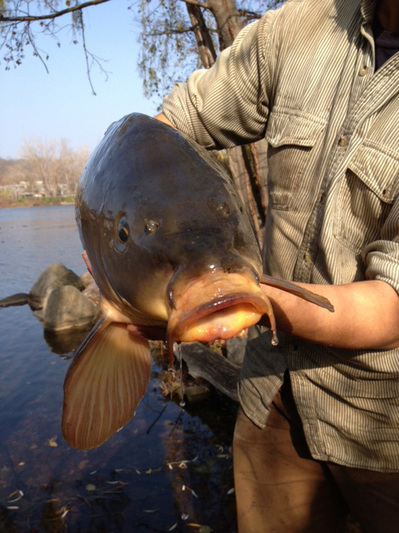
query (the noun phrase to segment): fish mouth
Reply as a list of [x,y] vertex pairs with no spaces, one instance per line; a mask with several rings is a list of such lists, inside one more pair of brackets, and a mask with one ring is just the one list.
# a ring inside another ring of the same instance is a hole
[[240,273],[227,273],[222,275],[218,274],[203,277],[186,286],[184,291],[174,299],[175,307],[171,312],[168,323],[167,337],[170,351],[174,342],[201,342],[208,343],[219,339],[226,340],[236,336],[244,330],[256,324],[265,313],[269,318],[272,329],[275,335],[275,323],[274,316],[270,301],[263,292],[254,276]]

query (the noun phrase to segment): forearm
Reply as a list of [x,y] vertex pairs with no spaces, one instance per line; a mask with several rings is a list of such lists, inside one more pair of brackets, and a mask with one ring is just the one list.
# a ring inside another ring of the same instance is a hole
[[342,285],[318,285],[298,284],[329,299],[336,310],[332,313],[311,303],[306,302],[296,296],[262,284],[262,288],[271,301],[275,315],[278,329],[299,337],[321,344],[343,348],[358,349],[385,349],[399,346],[399,297],[395,290],[389,284],[382,281],[365,281]]

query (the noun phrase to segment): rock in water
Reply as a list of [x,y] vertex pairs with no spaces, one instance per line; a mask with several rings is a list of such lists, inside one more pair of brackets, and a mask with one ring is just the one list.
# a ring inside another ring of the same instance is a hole
[[84,289],[84,285],[80,277],[60,263],[56,263],[51,265],[41,274],[32,287],[29,296],[29,304],[33,310],[41,309],[45,306],[46,300],[55,287],[67,286],[69,285],[75,287],[80,291]]
[[4,298],[0,300],[0,308],[4,308],[14,306],[21,306],[26,304],[29,303],[29,294],[25,293],[18,293],[11,296]]
[[99,308],[79,291],[76,287],[69,285],[65,285],[54,288],[48,296],[43,318],[43,326],[46,331],[55,331],[55,332],[73,329],[81,329],[94,323],[98,317],[99,313]]

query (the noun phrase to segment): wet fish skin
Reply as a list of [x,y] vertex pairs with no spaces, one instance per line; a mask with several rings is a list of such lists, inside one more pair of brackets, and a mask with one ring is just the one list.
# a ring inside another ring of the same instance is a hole
[[[103,316],[78,350],[65,378],[64,387],[63,435],[72,446],[85,449],[98,446],[129,421],[146,389],[150,374],[150,355],[148,341],[133,333],[131,325],[166,329],[170,353],[173,341],[210,341],[217,338],[230,338],[241,330],[258,322],[262,315],[268,315],[276,343],[276,328],[272,307],[260,287],[262,272],[261,254],[250,220],[225,169],[212,158],[208,152],[163,123],[140,114],[133,114],[112,125],[88,162],[79,184],[76,199],[76,216],[82,242],[87,254],[87,262],[101,294]],[[289,283],[267,278],[265,282],[326,307],[328,302]]]
[[[111,126],[104,139],[92,157],[80,183],[77,194],[77,219],[84,247],[90,260],[94,276],[102,295],[126,313],[126,301],[129,305],[128,315],[137,320],[137,310],[142,313],[146,322],[150,316],[163,322],[168,319],[168,304],[165,293],[160,296],[159,287],[178,270],[188,276],[195,278],[210,267],[236,270],[246,267],[252,268],[256,277],[261,271],[261,256],[249,218],[243,209],[227,172],[202,148],[193,144],[173,129],[156,120],[142,115],[134,114]],[[123,262],[123,270],[116,277],[109,266],[119,260]],[[159,303],[158,314],[145,306],[150,300]],[[124,273],[134,273],[134,283],[126,283]],[[128,242],[124,243],[120,238],[125,230],[129,233]],[[99,226],[104,231],[100,241],[98,236]]]

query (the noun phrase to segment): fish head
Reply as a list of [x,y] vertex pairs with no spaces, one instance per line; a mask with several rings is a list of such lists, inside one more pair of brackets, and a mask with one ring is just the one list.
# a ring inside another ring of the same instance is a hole
[[[173,357],[173,341],[209,341],[231,338],[244,329],[258,322],[262,315],[268,315],[274,336],[271,343],[277,342],[275,321],[270,303],[259,285],[262,274],[261,254],[250,220],[225,169],[203,149],[163,123],[143,115],[133,114],[112,125],[89,160],[78,186],[76,198],[76,216],[82,242],[90,264],[90,269],[102,295],[103,315],[79,348],[67,373],[64,384],[63,435],[73,447],[89,449],[100,445],[129,421],[146,390],[151,371],[149,342],[123,321],[140,326],[160,326],[167,330],[169,356]],[[329,303],[295,285],[263,275],[261,282],[291,292],[332,310]]]
[[[143,115],[133,114],[112,125],[88,162],[78,187],[76,205],[77,219],[82,241],[90,261],[94,277],[105,299],[111,302],[133,322],[141,324],[167,324],[172,320],[169,330],[175,340],[187,340],[200,333],[187,324],[200,320],[203,326],[209,316],[218,312],[218,319],[224,314],[227,323],[227,307],[234,312],[246,306],[249,313],[255,313],[250,325],[260,318],[259,302],[262,297],[258,282],[262,269],[260,249],[248,215],[224,166],[204,149],[165,124]],[[214,336],[206,334],[195,340],[201,340]],[[237,327],[228,329],[233,336]],[[183,329],[178,325],[182,319],[185,325]],[[239,323],[246,327],[246,320]]]

